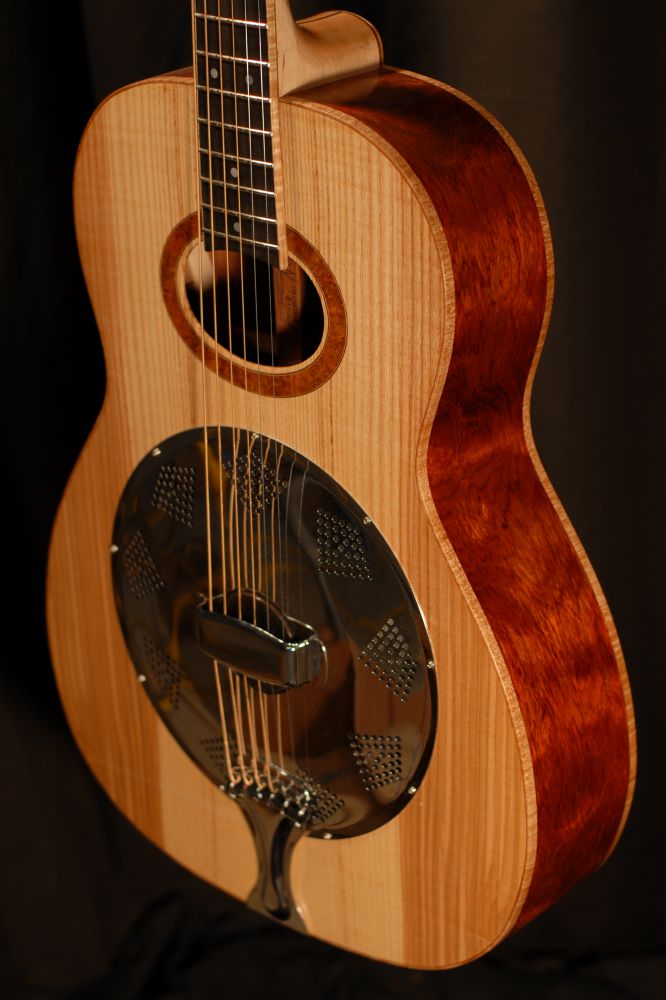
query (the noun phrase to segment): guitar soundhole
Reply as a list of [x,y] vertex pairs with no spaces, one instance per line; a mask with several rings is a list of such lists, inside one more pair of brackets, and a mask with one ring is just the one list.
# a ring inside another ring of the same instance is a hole
[[[418,604],[393,553],[363,510],[331,477],[299,453],[264,435],[213,427],[188,430],[159,443],[135,469],[122,495],[114,525],[112,567],[117,611],[135,671],[156,712],[191,758],[220,790],[244,807],[285,816],[295,830],[326,837],[361,835],[388,821],[409,801],[425,772],[434,735],[435,705],[431,649]],[[206,489],[206,468],[213,471]]]
[[[257,260],[256,269],[251,255],[243,257],[242,281],[239,255],[231,252],[228,269],[225,251],[218,251],[214,270],[208,254],[199,254],[198,218],[195,212],[176,225],[163,247],[160,276],[165,307],[176,331],[200,362],[202,355],[208,369],[218,377],[242,386],[244,391],[277,398],[300,396],[313,391],[331,379],[344,357],[347,338],[347,315],[341,291],[332,271],[317,249],[295,231],[287,226],[289,268],[282,273]],[[203,353],[199,316],[204,315]],[[231,303],[231,321],[224,305]],[[212,277],[216,271],[214,298]],[[203,308],[199,290],[203,291]]]
[[[291,257],[287,271],[282,271],[250,256],[221,250],[203,255],[197,246],[192,250],[186,266],[186,296],[192,312],[212,342],[232,354],[239,362],[274,368],[283,368],[302,365],[318,352],[324,336],[324,313],[319,293],[307,272]],[[213,260],[215,274],[213,282]]]

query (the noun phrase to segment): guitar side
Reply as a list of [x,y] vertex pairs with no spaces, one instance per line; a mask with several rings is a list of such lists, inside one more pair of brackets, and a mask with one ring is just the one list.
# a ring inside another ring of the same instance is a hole
[[[520,922],[530,919],[603,861],[626,819],[635,780],[635,732],[629,684],[615,628],[597,579],[537,456],[528,416],[531,388],[550,313],[553,281],[551,240],[540,193],[522,154],[500,125],[471,100],[432,81],[403,73],[386,73],[360,109],[346,108],[401,151],[431,196],[446,235],[452,263],[456,309],[454,348],[429,440],[426,464],[433,509],[469,585],[506,663],[525,719],[536,779],[540,842],[535,870]],[[403,130],[395,109],[411,126]]]
[[[512,650],[480,576],[463,498],[440,473],[447,467],[467,476],[474,442],[455,449],[447,435],[457,357],[471,353],[460,339],[462,307],[455,290],[465,285],[453,242],[463,238],[440,216],[438,181],[420,175],[418,150],[401,149],[390,124],[409,128],[416,77],[385,73],[362,96],[320,92],[283,101],[281,118],[287,223],[321,253],[341,289],[348,331],[344,357],[331,379],[305,395],[271,403],[205,374],[209,397],[219,400],[221,423],[242,412],[243,422],[287,442],[335,476],[370,515],[398,558],[423,608],[435,655],[439,697],[437,735],[427,776],[412,803],[390,823],[361,837],[327,843],[305,838],[294,853],[293,891],[310,933],[375,958],[428,968],[458,964],[486,951],[521,919],[536,913],[608,853],[625,817],[632,787],[634,754],[628,690],[614,631],[597,584],[524,435],[523,404],[533,356],[546,324],[551,276],[534,187],[519,168],[540,228],[524,247],[503,246],[506,259],[531,253],[544,259],[542,296],[528,364],[504,390],[520,419],[512,438],[523,457],[503,486],[478,493],[486,511],[484,547],[497,543],[493,510],[504,510],[511,530],[547,506],[554,566],[575,567],[577,599],[558,625],[580,653],[597,655],[598,699],[588,707],[590,732],[611,703],[614,722],[603,747],[578,740],[579,781],[603,815],[594,846],[575,869],[568,864],[595,824],[561,835],[582,798],[568,789],[569,803],[554,796],[547,779],[556,745],[540,739],[539,718],[555,708],[543,669],[536,681],[526,676],[526,663],[536,650],[541,667],[575,677],[580,667],[548,652],[545,630],[521,619],[522,650]],[[84,271],[104,342],[108,390],[102,412],[70,480],[55,524],[49,565],[48,606],[50,643],[63,704],[82,752],[111,797],[143,833],[191,870],[243,900],[257,877],[252,841],[238,809],[202,775],[163,727],[136,681],[116,616],[109,551],[117,502],[133,469],[160,439],[202,423],[202,374],[196,358],[175,332],[164,302],[160,263],[164,247],[177,224],[196,210],[192,86],[185,77],[170,76],[130,87],[109,99],[95,115],[80,150],[75,187],[77,228]],[[577,725],[575,708],[559,696],[556,705],[566,744]],[[422,83],[430,101],[472,107],[439,85]],[[599,768],[603,754],[615,754],[617,778],[608,789]],[[498,550],[505,571],[520,574],[522,553]],[[582,604],[595,614],[595,629],[581,631],[574,614]],[[543,860],[558,836],[558,868],[543,872]],[[431,116],[431,142],[441,142],[441,114]],[[524,494],[522,504],[507,507],[505,497]],[[486,118],[473,108],[477,128],[488,127]],[[475,349],[479,368],[493,364]],[[494,424],[489,441],[502,441]]]

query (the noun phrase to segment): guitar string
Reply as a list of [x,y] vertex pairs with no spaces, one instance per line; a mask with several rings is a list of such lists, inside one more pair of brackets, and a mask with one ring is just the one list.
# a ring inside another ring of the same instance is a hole
[[[276,493],[276,503],[271,510],[273,518],[277,506],[277,523],[278,551],[275,553],[274,534],[274,520],[271,521],[272,557],[274,564],[277,555],[280,569],[279,573],[274,575],[273,599],[281,606],[283,616],[285,611],[284,594],[284,555],[287,551],[287,526],[286,513],[288,509],[288,502],[285,506],[285,543],[283,549],[281,525],[282,521],[281,502],[281,466],[284,450],[282,445],[278,456],[277,403],[275,364],[271,363],[271,390],[273,425],[273,441]],[[288,691],[282,696],[275,698],[275,726],[277,738],[278,757],[281,769],[285,771],[285,765],[282,728],[282,706],[286,705],[288,717],[291,723],[291,699]],[[273,270],[269,261],[267,278],[269,307],[268,312],[271,361],[275,361],[276,341],[276,333],[273,322],[275,297],[276,293],[273,284]],[[264,155],[263,160],[267,161],[265,136],[266,130],[265,113],[267,96],[271,106],[270,79],[268,96],[264,89],[264,77],[262,72],[260,76],[260,85]],[[286,639],[284,616],[281,622],[282,642]],[[259,58],[263,60],[264,56],[260,41]],[[270,45],[265,57],[270,64]],[[271,107],[271,133],[274,133],[272,113]],[[275,192],[275,171],[273,177],[273,189]],[[273,146],[273,164],[275,155],[275,144]],[[266,21],[268,25],[268,16],[266,12]]]
[[[210,153],[209,187],[213,309],[215,350],[215,375],[217,414],[218,476],[220,531],[220,555],[222,583],[221,597],[223,614],[228,614],[228,592],[226,566],[227,550],[224,499],[224,453],[222,445],[219,357],[219,325],[217,290],[217,264],[215,212],[215,191],[213,180],[210,98],[211,89],[210,80],[214,69],[220,86],[220,104],[222,171],[226,169],[226,141],[224,123],[223,91],[224,87],[221,36],[221,17],[220,0],[217,0],[218,24],[217,66],[211,65],[208,37],[208,1],[204,0],[204,12],[206,65],[207,122]],[[226,289],[228,338],[231,345],[232,331],[230,303],[231,293],[230,258],[227,218],[227,194],[226,183],[222,187],[225,224],[224,229],[224,250]],[[229,396],[232,437],[232,482],[235,477],[235,451],[233,447],[235,428],[233,366],[230,358],[230,391]],[[226,707],[223,695],[223,688],[220,684],[218,696],[226,755],[228,762],[231,756],[226,722]],[[229,539],[230,567],[232,580],[237,579],[240,572],[237,560],[234,568],[233,536]],[[228,777],[234,783],[238,780],[239,770],[228,766]],[[230,502],[234,495],[232,490],[230,494]],[[216,678],[219,678],[216,663]],[[227,664],[226,671],[232,670]]]
[[[242,301],[242,323],[245,393],[246,457],[246,474],[244,524],[245,561],[249,568],[249,576],[252,598],[252,623],[257,626],[257,589],[260,584],[260,570],[256,559],[257,545],[260,549],[260,524],[255,525],[254,517],[255,499],[255,487],[253,473],[253,461],[257,432],[250,432],[247,355],[247,302],[245,284],[245,271],[243,262]],[[243,690],[255,783],[259,789],[263,787],[259,762],[260,758],[256,723],[255,692],[245,673],[243,677]],[[238,167],[238,212],[241,261],[245,262],[247,255],[243,251],[243,226],[241,196],[240,139],[238,114],[239,108],[239,89],[237,85],[234,89],[236,148]],[[232,0],[232,17],[231,32],[233,57],[237,60],[236,47],[235,2]],[[254,262],[256,233],[253,219],[251,219],[251,243],[253,255],[253,270],[257,267]],[[245,82],[249,89],[249,61],[246,43]],[[251,199],[253,199],[253,188],[252,163],[250,162],[250,178]],[[248,128],[249,159],[252,160],[251,134]],[[261,416],[259,416],[259,426],[261,431]],[[260,692],[262,682],[258,682]]]
[[[288,480],[287,481],[284,524],[285,552],[288,546],[288,520],[291,500],[292,484],[296,462],[294,454],[292,453]],[[295,766],[296,757],[295,729],[289,690],[285,693],[287,713],[287,724],[291,747],[291,756]],[[290,573],[284,574],[282,596],[284,613],[292,616],[291,595],[291,586]]]
[[[281,445],[278,457],[278,449],[275,356],[274,302],[273,269],[269,258],[267,265],[268,307],[271,367],[271,393],[272,405],[275,478],[275,501],[271,505],[271,552],[273,567],[277,556],[279,563],[279,574],[273,573],[273,599],[277,604],[278,598],[276,582],[280,583],[280,606],[284,615],[284,572],[281,521],[281,476],[280,469],[284,450]],[[285,765],[282,730],[282,705],[284,697],[289,721],[291,717],[291,701],[288,691],[273,698],[279,767],[284,771]],[[274,135],[273,111],[270,90],[270,75],[269,76],[269,92],[267,96],[264,87],[264,74],[260,72],[260,87],[263,143],[263,160],[267,163],[266,146],[266,97],[270,103],[269,119],[271,135]],[[266,38],[268,50],[264,56],[261,33],[259,43],[259,59],[268,61],[270,74],[270,47],[268,43],[268,5],[264,3],[264,9],[266,24]],[[274,520],[277,508],[277,518],[278,552],[275,551]],[[275,169],[273,165],[273,189],[276,195],[275,202],[277,207],[277,196],[275,178]],[[282,641],[286,639],[284,616],[281,623]],[[275,146],[273,142],[271,161],[275,163]],[[285,514],[285,541],[284,552],[287,552],[286,539],[286,507]]]
[[[242,578],[240,556],[239,527],[241,498],[245,503],[250,531],[250,580],[252,587],[253,619],[256,625],[256,579],[254,561],[254,551],[261,555],[261,546],[255,549],[253,535],[252,456],[249,432],[249,420],[246,419],[246,471],[244,497],[240,496],[238,469],[238,454],[241,443],[241,432],[236,427],[233,411],[233,392],[234,370],[232,358],[233,337],[229,256],[229,235],[227,189],[226,168],[223,189],[224,195],[225,227],[227,294],[227,305],[229,332],[230,376],[232,388],[231,398],[232,412],[232,436],[234,440],[233,457],[232,497],[230,503],[230,536],[233,536],[233,523],[235,523],[236,563],[236,582],[240,618],[242,609]],[[243,757],[245,744],[243,714],[242,708],[244,702],[252,751],[252,767],[255,773],[255,779],[260,783],[257,764],[256,733],[256,714],[253,707],[253,700],[249,695],[246,678],[240,685],[239,678],[234,686],[232,677],[230,688],[232,699],[232,710],[238,739],[239,759],[243,780],[247,783]],[[213,187],[212,150],[210,103],[210,56],[208,36],[208,18],[204,17],[205,30],[206,76],[206,95],[208,115],[210,216],[212,249],[211,254],[213,278],[213,310],[215,330],[216,358],[216,375],[218,374],[219,338],[217,326],[217,312],[215,250],[216,229],[215,224],[215,203]],[[240,147],[238,139],[238,97],[237,74],[238,63],[235,56],[235,34],[233,27],[235,10],[233,0],[231,6],[233,68],[234,70],[234,103],[236,112],[234,125],[236,140],[236,160],[237,166],[236,175],[238,183],[239,234],[241,282],[241,305],[243,340],[243,348],[246,394],[247,392],[247,342],[242,243],[243,234],[240,213],[241,206],[240,197]],[[221,42],[222,42],[220,0],[217,0],[218,15],[219,43],[218,49],[220,86],[220,101],[222,124],[221,130],[223,159],[226,167],[226,140],[223,91],[224,87],[222,55]],[[218,466],[220,489],[220,505],[221,547],[224,578],[226,573],[226,561],[224,553],[224,527],[222,476],[221,423],[218,415]],[[260,713],[266,756],[267,774],[270,775],[270,742],[268,732],[268,714],[264,700],[264,693],[260,690]],[[246,41],[246,74],[248,109],[248,123],[251,128],[250,103],[250,69],[247,25],[245,29]],[[278,751],[281,766],[284,767],[280,712],[280,699],[277,699]],[[273,298],[271,290],[268,312],[270,325],[271,361],[274,357],[273,326]],[[247,554],[247,523],[243,517],[243,563],[247,574],[248,559]],[[228,746],[229,742],[226,727],[226,718],[222,718],[222,726],[228,770],[231,770],[230,777],[235,780],[233,770],[229,768]],[[280,522],[279,512],[280,500],[279,493],[281,454],[280,459],[276,459],[276,484],[278,515],[278,525]],[[265,459],[262,453],[261,458],[262,482],[261,499],[265,498]],[[252,206],[254,210],[254,168],[250,162]],[[255,279],[255,291],[257,287],[256,270],[256,242],[253,238],[253,264]],[[275,423],[275,374],[273,370],[273,391],[274,425]],[[209,590],[209,605],[212,605],[212,570],[209,575],[211,579]],[[220,686],[220,710],[224,714],[224,703],[222,693],[222,686]],[[257,357],[259,361],[259,324],[257,320]],[[262,100],[262,125],[265,125],[265,102]],[[223,584],[223,601],[226,611],[226,580]],[[264,97],[264,86],[263,73],[260,77],[261,96]],[[230,544],[231,569],[233,575],[233,545]],[[205,451],[206,464],[208,468],[207,430]],[[262,38],[260,33],[260,61],[263,57]],[[280,550],[282,543],[281,533],[278,528],[278,543]],[[264,151],[266,148],[265,128],[263,128],[263,141]],[[271,287],[271,267],[269,259],[269,290]],[[273,573],[273,594],[276,592],[275,573]],[[271,500],[272,521],[274,514],[275,502]],[[272,547],[274,552],[274,532],[271,528]],[[216,662],[216,681],[219,681],[218,666]],[[203,283],[200,279],[200,297],[202,297]],[[247,22],[247,0],[244,1],[246,20]],[[203,344],[204,332],[202,328],[202,356],[204,351]],[[245,697],[240,700],[241,686]],[[207,471],[207,491],[209,487],[209,475]],[[283,586],[282,572],[278,575]],[[210,500],[207,496],[208,510],[210,510]],[[203,307],[200,302],[200,311],[203,316]],[[256,530],[260,533],[261,527],[259,523]],[[219,391],[217,398],[219,416]],[[245,398],[247,416],[247,394]],[[264,540],[268,533],[264,529]],[[264,152],[264,162],[268,161]],[[252,161],[251,148],[249,160]],[[253,237],[255,236],[253,219]],[[290,504],[287,497],[287,509]],[[201,222],[201,211],[198,216]],[[219,385],[219,377],[215,385]],[[256,214],[253,210],[252,215]]]
[[[216,279],[213,167],[210,100],[210,50],[208,40],[208,18],[204,17],[204,30],[205,87],[207,116],[208,170],[208,187],[211,247],[209,261],[211,272],[215,350],[217,428],[218,452],[218,473],[220,485],[219,503],[222,511],[223,499],[221,483],[221,468],[222,464],[221,449],[218,374],[218,341]],[[208,416],[206,406],[204,424],[204,467],[206,483],[209,561],[209,612],[214,610],[212,545],[210,492],[211,486]],[[205,244],[201,238],[201,228],[203,193],[202,189],[199,197],[199,213],[200,309],[200,320],[202,343],[202,376],[204,380],[204,399],[206,394],[205,328],[207,324],[203,304],[203,281],[202,266],[205,255]],[[213,662],[215,675],[223,745],[228,778],[234,781],[222,689],[219,685],[219,663],[215,658]],[[198,65],[198,38],[195,1],[193,5],[193,38],[195,65]],[[195,106],[197,121],[197,139],[200,133],[198,89],[195,94]],[[226,567],[223,559],[222,566],[223,581],[222,592],[226,592]],[[203,189],[203,179],[199,186]],[[195,84],[198,75],[195,71]],[[197,177],[200,172],[197,164]]]
[[[204,17],[204,44],[208,161],[208,192],[211,247],[209,259],[212,294],[212,308],[215,350],[215,368],[216,380],[215,387],[218,454],[218,474],[220,483],[219,504],[223,510],[223,497],[221,485],[221,468],[222,462],[220,428],[220,410],[218,380],[218,337],[216,279],[213,167],[210,98],[210,53],[208,41],[208,18]],[[233,780],[230,749],[226,725],[223,694],[219,681],[219,662],[214,658],[213,667],[215,677],[223,745],[228,779]],[[202,340],[202,371],[205,385],[207,378],[204,344],[207,323],[203,307],[203,284],[201,266],[205,256],[205,243],[199,240],[200,278],[200,320]],[[208,515],[210,521],[210,498],[211,484],[208,417],[206,411],[205,424],[205,469]],[[209,611],[214,611],[212,541],[210,537],[209,569]],[[198,65],[198,31],[196,21],[196,1],[193,5],[193,34],[195,57],[195,65]],[[199,108],[199,94],[198,89],[195,93],[195,108],[197,119],[197,139],[200,135]],[[222,593],[226,591],[226,565],[222,560]],[[195,71],[195,86],[198,75]],[[202,212],[200,208],[200,228]]]
[[[240,211],[241,201],[241,175],[240,142],[238,124],[238,64],[243,60],[237,60],[235,30],[236,15],[235,0],[231,0],[230,34],[232,46],[232,59],[234,70],[234,128],[236,149],[238,213],[238,230],[241,306],[244,383],[246,472],[244,488],[243,504],[245,511],[243,522],[243,536],[244,564],[247,574],[248,558],[247,528],[249,527],[249,580],[252,605],[252,623],[257,626],[257,604],[254,547],[254,526],[252,514],[253,504],[251,466],[251,433],[249,427],[247,348],[245,285],[243,242],[243,217]],[[252,769],[257,787],[261,787],[257,756],[255,752],[256,742],[253,737],[251,708],[247,680],[247,675],[243,675],[244,705],[250,739]],[[249,89],[249,60],[246,51],[246,84]],[[251,138],[248,138],[250,156],[252,160]],[[240,595],[239,610],[242,611],[242,595]],[[220,20],[220,42],[222,35],[222,25]]]
[[[199,145],[198,140],[196,144],[197,212],[198,246],[199,250],[199,300],[201,347],[202,398],[203,408],[203,439],[206,521],[207,557],[208,592],[208,609],[212,612],[213,604],[212,544],[211,531],[210,496],[208,450],[208,419],[205,352],[205,341],[203,317],[204,310],[203,287],[202,219],[202,185],[199,181],[200,171],[200,160]],[[192,32],[195,67],[197,63],[196,51],[197,47],[196,22],[196,0],[192,1]]]
[[232,712],[237,735],[238,747],[238,757],[242,783],[247,787],[251,784],[246,768],[245,743],[242,716],[242,711],[240,693],[240,687],[241,677],[237,672],[230,671],[230,688],[232,707]]
[[222,686],[220,679],[220,666],[218,661],[214,659],[214,666],[217,697],[223,737],[224,752],[228,778],[235,783],[235,779],[231,756],[229,739],[226,720],[226,710]]
[[[282,589],[282,536],[280,526],[280,488],[282,472],[282,461],[284,453],[284,446],[280,445],[279,455],[276,433],[276,424],[274,421],[274,446],[277,490],[272,500],[271,513],[271,551],[273,571],[272,576],[272,590],[273,598],[277,603],[277,583],[279,578],[281,590],[280,597],[281,607],[284,607]],[[278,696],[274,699],[276,720],[278,761],[281,770],[285,772],[285,764],[282,733],[282,697]],[[278,548],[276,553],[276,518],[277,520],[277,538]],[[283,627],[283,641],[284,639],[284,625]],[[278,570],[278,558],[279,560],[279,573]]]
[[[235,367],[233,349],[233,336],[234,330],[233,317],[229,223],[226,130],[226,121],[224,109],[224,64],[222,56],[222,13],[219,0],[217,0],[218,24],[218,78],[220,82],[220,108],[222,151],[222,169],[224,200],[224,222],[226,257],[228,346],[230,383],[232,442],[232,467],[230,501],[229,532],[230,548],[235,554],[235,585],[237,605],[237,618],[243,619],[243,572],[244,564],[241,558],[241,515],[242,499],[240,494],[239,455],[241,444],[241,431],[236,422],[235,411]],[[250,783],[247,768],[242,703],[240,697],[240,674],[229,665],[230,693],[238,753],[238,765],[242,782],[247,787]],[[232,63],[234,92],[236,87],[236,64]],[[242,286],[242,256],[239,252]]]
[[[202,369],[204,408],[204,470],[206,483],[207,539],[208,561],[209,595],[208,600],[210,612],[214,608],[213,585],[213,565],[210,488],[210,456],[208,442],[207,374],[205,356],[205,325],[202,266],[205,254],[205,248],[201,238],[202,206],[202,186],[198,185],[199,222],[200,304],[200,319],[202,346]],[[205,88],[206,92],[210,217],[210,231],[211,241],[210,262],[212,271],[213,305],[216,357],[218,353],[217,315],[216,306],[214,195],[212,190],[213,168],[210,102],[210,53],[208,41],[208,18],[204,17]],[[235,775],[231,763],[230,747],[226,729],[226,714],[221,685],[218,692],[218,705],[227,772],[230,780],[235,781]],[[193,40],[196,61],[197,40],[195,10],[197,4],[193,3]],[[214,670],[217,683],[218,678],[219,663],[214,659]],[[205,13],[207,14],[207,0],[204,0]],[[244,773],[241,759],[241,774]],[[197,135],[200,129],[197,121]],[[216,384],[216,398],[219,391]],[[195,105],[199,103],[197,94]],[[234,421],[232,416],[232,434]],[[220,73],[222,68],[220,58]]]
[[[302,563],[303,551],[301,534],[303,522],[303,506],[307,476],[309,471],[309,462],[307,459],[301,476],[298,515],[296,520],[297,526],[298,577],[299,592],[298,605],[298,618],[305,620],[303,601],[304,597],[303,586],[303,576]],[[300,702],[303,739],[303,755],[305,770],[309,771],[309,743],[308,736],[309,728],[307,724],[309,692],[309,685],[305,684]]]
[[[258,388],[257,397],[259,439],[258,438],[260,481],[260,488],[256,516],[258,581],[261,593],[265,593],[265,630],[270,633],[270,618],[267,582],[265,578],[267,566],[266,480],[263,446],[263,420],[260,345],[259,298],[258,288],[255,195],[254,172],[252,152],[252,141],[250,137],[250,180],[253,240],[252,245],[255,312],[255,338]],[[258,680],[258,697],[264,749],[264,771],[269,791],[274,791],[271,769],[272,757],[268,736],[266,696],[264,692],[262,682]],[[249,42],[247,0],[244,0],[244,15],[245,51],[247,59],[247,109],[248,129],[253,127],[250,90]],[[257,30],[259,41],[259,59],[262,60],[262,30],[260,26]],[[265,131],[263,139],[264,161],[267,162]],[[262,129],[265,130],[264,108],[262,103]],[[261,7],[259,7],[257,20],[261,22]],[[263,75],[260,64],[260,76],[263,90]],[[273,311],[269,300],[269,315]],[[268,251],[269,265],[270,269],[270,251]]]

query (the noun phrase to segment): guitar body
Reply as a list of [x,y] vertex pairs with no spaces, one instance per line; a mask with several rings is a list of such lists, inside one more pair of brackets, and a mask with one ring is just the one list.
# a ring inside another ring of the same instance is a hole
[[383,71],[360,82],[292,95],[281,102],[280,123],[286,218],[292,252],[314,279],[324,302],[326,333],[319,364],[301,367],[282,394],[271,397],[202,364],[186,327],[197,329],[183,296],[185,258],[197,204],[192,80],[180,73],[125,88],[96,112],[81,145],[75,176],[76,221],[81,258],[105,351],[107,382],[104,406],[70,480],[54,527],[48,575],[48,621],[53,660],[66,713],[82,754],[112,799],[141,832],[189,870],[242,900],[250,898],[261,865],[244,812],[184,753],[137,681],[117,612],[110,550],[120,499],[134,471],[161,442],[202,425],[205,388],[209,424],[241,425],[285,444],[326,472],[364,511],[399,563],[423,616],[433,656],[434,733],[427,767],[411,800],[394,816],[362,835],[330,839],[302,836],[292,852],[290,889],[305,931],[378,960],[429,968],[457,965],[478,956],[603,862],[620,834],[631,798],[635,759],[630,696],[615,631],[596,579],[535,455],[528,423],[529,392],[553,294],[550,243],[541,201],[531,174],[511,140],[476,105],[442,85],[403,72]]

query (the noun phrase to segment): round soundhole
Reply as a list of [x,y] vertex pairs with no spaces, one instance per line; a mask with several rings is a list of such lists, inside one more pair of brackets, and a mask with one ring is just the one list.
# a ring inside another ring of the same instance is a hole
[[310,276],[293,257],[289,259],[289,268],[283,271],[249,254],[220,250],[213,253],[202,251],[198,244],[190,252],[186,267],[186,293],[189,306],[197,321],[202,324],[210,343],[229,352],[240,362],[272,368],[297,367],[309,361],[322,346],[325,332],[324,312],[319,292]]
[[319,836],[351,836],[369,831],[393,817],[414,794],[427,766],[435,728],[434,676],[431,647],[417,602],[394,554],[359,505],[324,470],[275,439],[243,430],[213,427],[188,430],[159,443],[134,471],[122,495],[114,526],[112,568],[117,610],[136,675],[156,711],[182,747],[210,779],[232,798],[249,798],[289,817],[294,823]]
[[176,330],[199,361],[203,357],[208,370],[250,392],[273,397],[291,397],[308,393],[328,382],[340,364],[347,346],[347,316],[341,292],[333,273],[318,251],[295,230],[287,229],[289,267],[282,272],[249,254],[221,251],[200,253],[197,218],[194,214],[182,220],[170,234],[162,252],[161,281],[165,306]]

